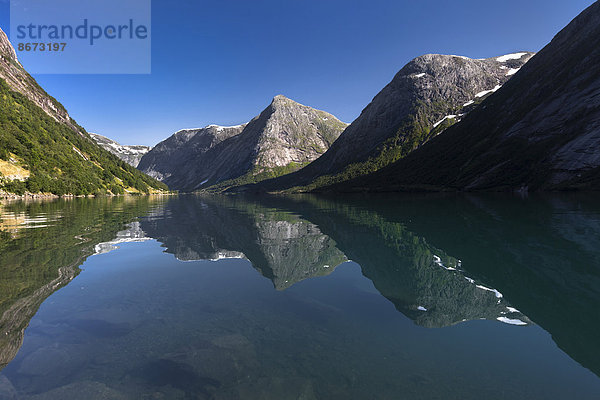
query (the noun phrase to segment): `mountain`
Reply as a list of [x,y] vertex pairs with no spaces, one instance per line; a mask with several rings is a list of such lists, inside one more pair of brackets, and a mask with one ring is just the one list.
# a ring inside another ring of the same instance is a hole
[[463,120],[404,159],[375,174],[329,188],[333,190],[385,191],[396,190],[518,190],[522,191],[582,189],[597,190],[600,181],[600,72],[597,67],[600,63],[600,3],[596,2],[577,17],[534,57],[506,84]]
[[271,181],[264,182],[259,186],[264,190],[277,191],[295,188],[303,191],[345,180],[377,170],[403,157],[462,118],[507,81],[530,59],[533,53],[520,52],[497,57],[478,60],[460,56],[428,54],[414,59],[400,70],[393,79],[372,101],[361,114],[341,135],[328,151],[315,161],[297,172]]
[[137,167],[142,157],[151,150],[151,147],[140,145],[122,145],[115,141],[99,134],[89,133],[90,137],[101,147],[113,154],[133,167]]
[[[231,128],[212,126],[195,133],[187,131],[179,132],[159,145],[144,157],[138,167],[143,171],[161,179],[173,189],[189,191],[210,187],[221,189],[242,184],[256,182],[294,171],[316,159],[328,149],[347,125],[328,113],[302,105],[279,94],[265,110],[246,125]],[[189,144],[200,134],[203,144],[195,148]],[[172,159],[177,159],[174,166]]]
[[163,181],[168,180],[173,175],[177,175],[181,171],[189,169],[194,157],[204,153],[216,145],[224,140],[241,133],[245,125],[226,127],[215,125],[210,125],[204,128],[180,130],[168,138],[157,145],[141,159],[138,168],[150,176]]
[[98,146],[90,137],[69,115],[64,107],[55,99],[48,95],[26,71],[17,59],[15,51],[5,34],[0,29],[0,196],[7,194],[44,193],[80,195],[109,193],[116,194],[128,192],[148,192],[168,189],[165,185],[145,175]]
[[80,129],[70,117],[66,109],[55,99],[46,93],[42,87],[26,72],[18,60],[15,51],[6,34],[0,28],[0,76],[8,86],[12,90],[20,93],[36,105],[42,109],[55,120],[81,133]]

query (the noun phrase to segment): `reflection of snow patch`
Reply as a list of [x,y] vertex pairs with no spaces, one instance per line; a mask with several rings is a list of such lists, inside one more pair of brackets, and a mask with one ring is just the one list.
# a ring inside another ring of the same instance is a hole
[[119,248],[118,244],[129,243],[138,243],[148,241],[153,239],[147,237],[141,228],[139,222],[133,222],[128,225],[128,229],[121,231],[116,234],[116,238],[110,241],[97,244],[95,247],[95,255],[104,254],[108,253]]
[[434,260],[434,263],[443,268],[447,270],[454,271],[456,271],[456,268],[452,267],[447,267],[442,263],[441,258],[436,255],[433,255]]
[[427,310],[425,307],[421,306],[420,305],[417,309],[420,311],[422,311],[426,312]]
[[520,313],[520,311],[515,308],[511,307],[506,307],[509,312],[514,313]]
[[495,296],[498,298],[502,298],[503,296],[498,290],[490,288],[480,285],[476,285],[477,288],[495,293]]
[[512,319],[505,317],[498,317],[497,320],[504,323],[512,325],[516,325],[521,326],[527,325],[528,324],[518,319]]

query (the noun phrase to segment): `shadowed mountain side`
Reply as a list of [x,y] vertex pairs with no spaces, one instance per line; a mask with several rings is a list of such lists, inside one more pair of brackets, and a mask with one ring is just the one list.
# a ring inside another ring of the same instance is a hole
[[371,191],[376,192],[418,190],[516,190],[527,191],[584,189],[598,191],[600,184],[600,69],[600,2],[594,2],[565,28],[543,49],[537,54],[499,90],[493,94],[463,120],[403,159],[371,175],[324,189],[339,192],[358,191]]
[[416,58],[403,67],[394,77],[392,81],[378,93],[372,101],[323,155],[299,171],[255,185],[231,190],[236,191],[309,191],[371,173],[405,156],[461,119],[478,107],[479,103],[509,80],[534,54],[529,52],[521,52],[480,60],[451,55],[428,54]]

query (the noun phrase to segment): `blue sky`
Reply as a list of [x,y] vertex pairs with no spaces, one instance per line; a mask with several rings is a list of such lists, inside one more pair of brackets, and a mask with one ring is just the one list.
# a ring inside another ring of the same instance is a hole
[[[351,122],[401,67],[413,58],[426,53],[456,54],[476,58],[490,57],[522,50],[538,51],[573,18],[594,1],[590,0],[509,0],[499,1],[387,0],[256,0],[252,1],[152,0],[152,73],[148,75],[34,75],[41,85],[66,106],[73,118],[88,130],[108,136],[124,144],[140,144],[153,145],[180,129],[214,124],[233,125],[248,121],[268,105],[274,95],[283,94],[301,103],[330,112],[346,122]],[[0,26],[8,33],[9,16],[8,3],[3,0]]]

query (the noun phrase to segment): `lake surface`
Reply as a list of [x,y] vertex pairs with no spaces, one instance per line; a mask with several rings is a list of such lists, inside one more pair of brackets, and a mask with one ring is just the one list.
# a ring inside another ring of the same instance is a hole
[[81,199],[41,202],[4,202],[0,209],[0,399],[566,399],[600,399],[600,196],[579,194],[519,197],[498,194],[475,196],[410,195],[333,198],[307,196],[262,198],[197,196]]

